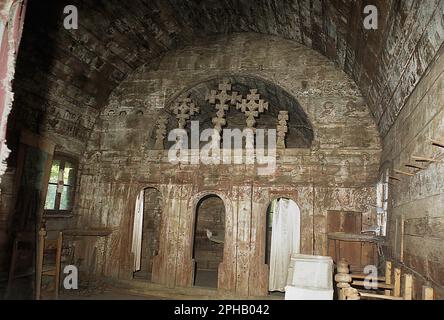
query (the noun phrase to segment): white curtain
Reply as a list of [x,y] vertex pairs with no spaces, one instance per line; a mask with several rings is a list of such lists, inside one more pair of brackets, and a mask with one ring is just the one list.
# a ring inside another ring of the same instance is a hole
[[272,229],[271,246],[270,259],[269,290],[272,291],[279,291],[284,292],[287,281],[287,276],[292,254],[296,254],[300,253],[300,212],[299,208],[293,200],[281,199],[276,204],[272,219]]
[[136,201],[135,211],[134,218],[133,232],[132,251],[134,259],[133,266],[133,272],[141,270],[141,260],[142,240],[143,224],[144,202],[144,191],[142,190],[139,194]]

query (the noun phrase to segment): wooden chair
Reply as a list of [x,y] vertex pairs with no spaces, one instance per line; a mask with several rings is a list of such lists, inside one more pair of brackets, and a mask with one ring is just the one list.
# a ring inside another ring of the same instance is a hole
[[[41,300],[41,292],[42,280],[43,276],[48,276],[54,278],[54,283],[55,289],[54,298],[58,300],[59,294],[60,281],[61,269],[61,260],[62,252],[63,236],[62,232],[59,232],[57,239],[51,240],[47,239],[47,232],[43,227],[39,232],[38,251],[37,255],[36,274],[36,292],[35,296],[36,300]],[[45,256],[53,253],[55,257],[54,264],[49,265],[45,264]]]
[[8,282],[6,291],[5,298],[9,298],[10,296],[14,281],[15,280],[21,278],[29,277],[34,275],[33,267],[31,270],[26,270],[20,273],[17,272],[17,261],[27,253],[33,256],[35,252],[35,244],[36,240],[35,233],[29,232],[22,232],[17,234],[14,240],[10,266],[8,278]]

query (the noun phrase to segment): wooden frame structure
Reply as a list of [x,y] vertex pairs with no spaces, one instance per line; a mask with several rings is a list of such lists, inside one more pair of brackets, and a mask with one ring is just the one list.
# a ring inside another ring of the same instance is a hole
[[[36,271],[36,289],[35,300],[41,300],[41,288],[42,280],[43,276],[49,276],[54,277],[55,289],[54,298],[58,300],[59,294],[60,283],[61,269],[61,261],[63,240],[63,236],[62,232],[59,232],[57,239],[51,240],[47,239],[47,232],[43,227],[39,232],[39,237],[37,258]],[[45,254],[49,251],[55,251],[55,265],[48,268],[44,267]]]
[[[337,266],[337,273],[334,278],[337,283],[339,300],[359,300],[363,299],[382,300],[413,300],[414,285],[413,276],[410,274],[401,275],[402,272],[400,268],[395,268],[392,274],[392,262],[386,261],[386,272],[385,276],[379,277],[373,277],[369,275],[356,275],[350,274],[347,261],[341,260]],[[422,291],[422,300],[434,300],[434,293],[433,288],[427,286],[423,286]],[[384,294],[368,292],[371,290],[381,291],[384,290]],[[358,286],[366,289],[357,289]],[[402,279],[405,284],[401,285]]]

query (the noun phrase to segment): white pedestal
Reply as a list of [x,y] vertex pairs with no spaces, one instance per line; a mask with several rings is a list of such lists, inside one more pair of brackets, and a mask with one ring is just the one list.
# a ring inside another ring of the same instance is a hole
[[292,255],[288,272],[287,283],[285,298],[287,300],[333,300],[333,260],[329,257],[302,255]]

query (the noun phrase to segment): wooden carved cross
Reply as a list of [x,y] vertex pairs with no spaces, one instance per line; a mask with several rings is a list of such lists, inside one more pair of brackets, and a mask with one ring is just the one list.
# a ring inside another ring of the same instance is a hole
[[216,112],[216,117],[211,120],[215,126],[215,130],[220,134],[222,127],[226,125],[225,112],[229,110],[230,105],[236,105],[236,103],[241,101],[242,97],[238,93],[234,91],[230,94],[227,92],[232,90],[232,86],[229,80],[225,78],[218,86],[218,91],[214,90],[211,90],[209,96],[206,97],[206,101],[209,101],[210,104],[216,104],[217,114]]
[[246,115],[247,119],[247,124],[249,128],[252,128],[256,122],[255,119],[262,113],[266,110],[268,110],[268,103],[261,99],[259,94],[257,93],[257,89],[251,89],[249,94],[247,95],[247,99],[242,99],[241,103],[237,103],[237,109],[240,109]]
[[191,98],[187,97],[187,98],[177,101],[179,102],[175,105],[173,110],[176,115],[177,120],[178,118],[178,123],[179,129],[184,129],[186,125],[187,120],[189,120],[191,115],[192,116],[199,112],[199,108],[192,102]]
[[242,97],[236,92],[234,90],[231,94],[228,94],[228,91],[231,91],[232,87],[230,82],[228,82],[230,81],[226,79],[221,83],[220,83],[218,87],[219,91],[213,90],[210,91],[210,95],[206,97],[206,101],[210,101],[210,104],[215,104],[217,103],[228,107],[230,105],[228,104],[234,105],[238,102],[240,102]]
[[154,149],[157,150],[162,150],[164,147],[164,140],[166,135],[167,129],[167,118],[164,116],[160,116],[157,122],[156,139]]

